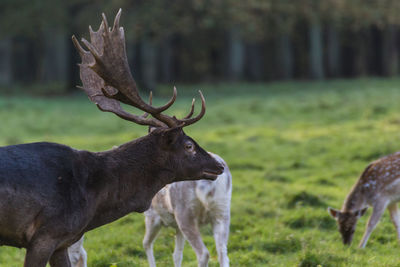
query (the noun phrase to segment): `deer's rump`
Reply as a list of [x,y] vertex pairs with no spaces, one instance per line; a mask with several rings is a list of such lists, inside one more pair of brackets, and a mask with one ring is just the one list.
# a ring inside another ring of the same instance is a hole
[[0,147],[0,245],[9,245],[19,247],[26,247],[39,230],[46,228],[48,222],[60,228],[72,227],[71,221],[65,216],[74,209],[71,203],[77,203],[76,198],[82,198],[79,182],[73,162],[77,155],[76,151],[66,146],[50,143],[33,143],[4,147]]

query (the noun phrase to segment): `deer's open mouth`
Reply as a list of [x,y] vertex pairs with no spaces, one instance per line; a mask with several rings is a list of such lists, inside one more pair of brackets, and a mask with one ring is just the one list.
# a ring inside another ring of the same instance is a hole
[[205,171],[204,170],[202,174],[203,178],[207,179],[211,179],[213,180],[217,179],[218,175],[222,173],[220,172]]

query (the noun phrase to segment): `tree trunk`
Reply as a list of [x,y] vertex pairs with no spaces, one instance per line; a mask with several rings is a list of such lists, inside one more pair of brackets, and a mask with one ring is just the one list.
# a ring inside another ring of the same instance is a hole
[[383,31],[382,50],[382,61],[383,75],[388,76],[393,76],[398,74],[399,68],[399,56],[397,46],[397,29],[394,25],[390,25]]
[[329,24],[327,28],[327,71],[329,76],[332,77],[338,77],[342,74],[341,67],[341,56],[340,45],[339,34],[337,29],[335,25]]
[[263,59],[263,52],[262,45],[259,43],[250,43],[246,45],[246,70],[247,78],[251,81],[259,81],[263,80],[264,76]]
[[144,88],[146,91],[155,89],[157,80],[157,51],[156,46],[154,42],[146,38],[141,41],[140,57],[141,67],[142,81]]
[[53,31],[47,31],[44,35],[44,44],[43,57],[41,61],[42,66],[41,67],[40,82],[55,82],[60,83],[64,88],[67,81],[67,46],[65,34]]
[[354,48],[354,58],[352,75],[355,76],[364,76],[368,74],[368,47],[371,40],[371,34],[369,30],[368,29],[364,29],[357,33],[353,34],[353,38],[355,47]]
[[129,38],[126,41],[126,52],[127,54],[128,62],[132,75],[136,82],[141,82],[141,76],[140,69],[141,71],[140,65],[141,67],[140,60],[140,44],[139,42],[135,42],[133,39]]
[[226,79],[230,81],[237,81],[242,79],[244,74],[244,45],[242,40],[237,29],[232,29],[227,32],[226,44],[225,59],[225,71],[224,71]]
[[66,31],[67,36],[66,41],[66,73],[67,81],[66,88],[67,92],[72,92],[77,90],[77,85],[81,85],[80,74],[79,75],[80,70],[77,64],[81,62],[79,54],[71,40],[71,36],[76,35],[81,31],[77,23],[76,18],[77,14],[87,6],[90,3],[86,1],[74,1],[74,4],[69,4],[68,9],[64,11],[67,12],[68,16],[67,15],[68,21],[64,24],[68,27]]
[[12,63],[11,59],[12,49],[12,42],[11,38],[5,38],[1,40],[0,41],[0,85],[3,86],[7,86],[11,84],[12,82]]
[[288,80],[293,79],[294,72],[293,55],[293,48],[292,43],[290,37],[288,33],[282,33],[278,36],[277,40],[276,55],[276,60],[278,71],[278,77],[279,79]]
[[309,43],[310,77],[313,79],[324,79],[324,75],[323,52],[323,44],[322,31],[319,19],[315,18],[310,22],[309,29]]
[[33,82],[36,77],[36,64],[34,44],[30,39],[23,37],[15,37],[12,42],[12,55],[11,57],[13,62],[17,62],[19,64],[12,64],[12,71],[14,80],[19,82],[28,83]]
[[166,38],[165,38],[160,46],[159,57],[160,64],[158,65],[160,66],[159,71],[159,80],[164,83],[169,83],[173,82],[174,78],[174,61],[173,38],[174,37],[170,36]]

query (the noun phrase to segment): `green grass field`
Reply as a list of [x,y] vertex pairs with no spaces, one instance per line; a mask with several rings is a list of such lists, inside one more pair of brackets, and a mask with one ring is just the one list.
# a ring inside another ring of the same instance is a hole
[[[372,236],[365,250],[356,249],[371,211],[361,218],[351,247],[343,247],[334,221],[325,210],[329,206],[340,208],[352,185],[370,161],[400,150],[400,80],[361,79],[326,82],[307,82],[287,83],[178,86],[178,100],[170,114],[185,114],[197,89],[203,89],[207,103],[207,113],[200,122],[185,129],[201,146],[222,156],[230,166],[233,176],[233,187],[231,231],[228,249],[231,266],[399,266],[400,247],[387,211]],[[43,98],[13,96],[0,98],[0,145],[5,145],[38,141],[50,141],[66,144],[75,148],[95,151],[104,150],[146,134],[146,128],[124,121],[109,113],[101,113],[82,93],[71,97]],[[89,259],[89,266],[147,266],[147,260],[141,244],[144,232],[143,214],[132,214],[113,223],[90,232],[86,236],[86,247]],[[172,229],[164,229],[155,243],[155,255],[158,266],[173,266],[172,255],[174,245]],[[0,266],[22,266],[25,251],[3,246],[0,250]],[[204,240],[211,254],[210,266],[219,266],[210,227],[204,227],[203,232]],[[182,266],[197,266],[195,254],[187,243]],[[154,96],[158,105],[164,102],[172,91],[171,87],[164,87]]]

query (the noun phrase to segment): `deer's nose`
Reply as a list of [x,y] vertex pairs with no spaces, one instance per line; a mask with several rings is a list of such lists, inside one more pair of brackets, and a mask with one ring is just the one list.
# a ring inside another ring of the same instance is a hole
[[219,174],[222,174],[224,170],[224,165],[220,164],[222,163],[217,163],[217,167]]
[[343,239],[343,244],[349,246],[351,244],[352,240],[352,238],[345,238],[347,239]]

